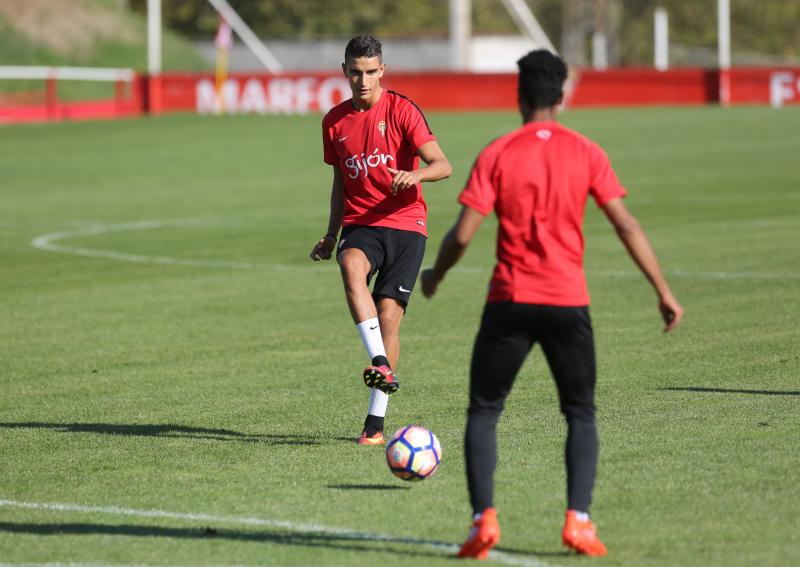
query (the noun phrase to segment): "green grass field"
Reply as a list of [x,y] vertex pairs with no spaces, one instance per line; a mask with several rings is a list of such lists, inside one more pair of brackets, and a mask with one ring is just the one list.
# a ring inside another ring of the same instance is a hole
[[[432,302],[415,295],[403,327],[402,390],[390,401],[387,429],[418,422],[431,428],[443,442],[445,460],[435,478],[412,486],[390,476],[381,450],[354,446],[369,396],[359,377],[367,360],[347,311],[335,265],[311,263],[306,254],[326,228],[330,173],[321,160],[318,117],[183,117],[0,128],[0,172],[0,564],[360,566],[445,565],[470,524],[462,454],[468,361],[492,262],[495,222],[489,219],[466,256]],[[672,335],[662,334],[654,295],[593,203],[586,214],[587,266],[599,359],[598,399],[601,458],[592,514],[611,553],[606,559],[591,560],[566,554],[559,543],[565,495],[562,455],[564,428],[542,353],[535,349],[522,371],[500,423],[496,502],[504,534],[495,563],[539,567],[587,564],[623,566],[785,566],[797,562],[800,465],[800,109],[694,108],[567,112],[562,119],[604,145],[629,192],[628,205],[644,224],[686,313],[685,325]],[[478,150],[490,139],[518,125],[513,114],[433,114],[428,118],[456,169],[452,180],[426,186],[431,234],[427,265],[456,214],[456,196]]]

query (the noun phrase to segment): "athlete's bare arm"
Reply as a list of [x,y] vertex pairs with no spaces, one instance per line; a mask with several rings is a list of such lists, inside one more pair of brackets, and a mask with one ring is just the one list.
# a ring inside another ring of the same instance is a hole
[[456,223],[443,238],[434,267],[423,271],[420,276],[423,295],[429,299],[435,294],[439,284],[444,278],[447,272],[461,257],[484,220],[484,216],[474,209],[463,206]]
[[344,210],[344,185],[341,171],[338,166],[333,166],[333,178],[331,192],[329,221],[327,233],[314,246],[310,254],[311,259],[315,261],[324,260],[329,260],[336,245],[336,237],[340,229]]
[[422,160],[427,164],[425,167],[412,171],[403,171],[388,167],[388,171],[393,175],[393,180],[391,189],[393,194],[397,194],[398,192],[414,186],[421,182],[431,182],[440,180],[449,177],[452,173],[452,168],[446,156],[436,141],[429,141],[418,148],[417,152]]
[[620,197],[610,201],[603,206],[603,210],[634,261],[653,286],[659,298],[659,310],[665,323],[665,332],[673,330],[680,324],[683,314],[683,309],[673,295],[660,269],[655,253],[638,221],[629,211]]

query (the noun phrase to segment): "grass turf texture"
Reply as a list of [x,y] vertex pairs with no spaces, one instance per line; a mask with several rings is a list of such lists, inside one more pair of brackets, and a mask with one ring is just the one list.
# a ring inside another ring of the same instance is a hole
[[[390,403],[387,431],[415,421],[432,429],[443,442],[443,464],[433,479],[411,486],[391,477],[380,449],[355,446],[368,396],[359,375],[367,361],[346,309],[336,268],[308,261],[309,248],[325,231],[330,172],[321,162],[318,117],[220,118],[169,115],[158,119],[1,128],[0,307],[0,499],[254,517],[460,544],[470,523],[461,452],[468,362],[492,261],[495,221],[489,219],[461,264],[478,270],[451,273],[431,303],[416,293],[403,328],[402,388]],[[800,365],[797,318],[800,287],[799,109],[708,108],[568,112],[562,120],[605,146],[687,312],[685,324],[676,334],[662,335],[653,294],[591,201],[586,218],[587,260],[599,362],[598,402],[601,455],[593,514],[611,554],[597,565],[786,565],[800,553],[797,531],[800,439]],[[6,563],[354,565],[448,565],[447,550],[396,542],[377,542],[287,527],[2,507],[0,511],[0,560]],[[496,502],[503,531],[502,549],[552,565],[575,565],[585,560],[561,553],[560,534],[564,502],[563,427],[550,375],[537,348],[522,371],[500,423]],[[454,179],[426,186],[431,236],[427,265],[458,211],[455,198],[477,152],[490,139],[518,125],[514,114],[433,114],[428,118],[455,167]],[[30,241],[41,234],[144,220],[192,222],[63,239],[57,244],[127,254],[252,264],[239,269],[128,262],[36,250]]]

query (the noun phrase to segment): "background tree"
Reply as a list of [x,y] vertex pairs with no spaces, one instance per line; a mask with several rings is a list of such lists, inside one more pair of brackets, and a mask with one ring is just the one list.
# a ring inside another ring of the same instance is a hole
[[[715,65],[717,39],[716,0],[526,0],[548,35],[572,65],[586,65],[589,61],[591,35],[596,28],[606,32],[609,50],[609,63],[633,66],[651,66],[653,59],[653,12],[658,5],[668,10],[670,20],[671,64]],[[368,3],[352,0],[228,0],[258,35],[266,38],[287,39],[345,38],[360,33],[371,33],[381,38],[401,38],[446,37],[448,33],[448,2],[444,0],[373,0]],[[735,64],[764,63],[796,63],[800,61],[800,0],[731,0],[733,57]],[[163,0],[164,20],[169,27],[191,37],[211,38],[217,27],[217,14],[206,0]],[[499,0],[473,0],[472,28],[475,35],[499,34],[514,35],[520,33]],[[126,0],[131,8],[141,13],[145,12],[147,0]]]

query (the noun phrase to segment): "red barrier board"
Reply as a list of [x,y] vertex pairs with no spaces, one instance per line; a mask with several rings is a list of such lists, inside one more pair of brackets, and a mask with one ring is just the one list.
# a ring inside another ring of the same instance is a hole
[[102,100],[98,101],[61,102],[54,108],[44,104],[32,105],[20,105],[8,107],[0,107],[0,124],[25,123],[30,123],[69,120],[94,120],[111,119],[141,115],[141,108],[119,103],[113,100]]
[[513,110],[517,108],[517,79],[515,74],[494,74],[484,73],[480,74],[450,73],[386,74],[382,80],[386,87],[399,92],[413,100],[425,110]]
[[176,111],[195,111],[202,114],[217,113],[300,114],[325,111],[351,95],[345,77],[322,73],[284,74],[277,76],[262,74],[231,74],[219,89],[212,74],[169,73],[161,75],[156,82],[151,77],[149,90],[150,108],[153,113]]
[[732,104],[770,104],[775,107],[791,104],[793,105],[800,104],[800,69],[796,68],[736,68],[730,70],[730,96]]
[[[218,90],[213,75],[179,74],[165,74],[160,77],[160,93],[150,97],[159,101],[152,106],[155,112],[195,110],[199,113],[257,113],[302,114],[310,112],[324,112],[352,95],[347,80],[342,75],[319,73],[294,73],[275,76],[259,74],[231,74]],[[399,73],[387,74],[382,81],[383,87],[400,92],[413,100],[426,110],[514,109],[516,105],[516,76],[507,74]]]
[[21,100],[15,103],[13,96],[3,97],[13,102],[9,105],[0,99],[0,124],[29,123],[69,120],[95,120],[139,116],[144,110],[144,78],[137,77],[129,83],[121,81],[115,84],[115,93],[113,99],[74,101],[65,101],[59,100],[54,84],[48,81],[46,94],[36,92],[27,94],[27,101]]
[[578,72],[572,86],[573,90],[567,104],[572,107],[595,106],[687,105],[700,105],[718,101],[719,81],[717,71],[701,69],[679,69],[667,71],[660,71],[649,69],[616,69],[604,71],[589,70]]
[[[348,81],[339,73],[291,73],[274,76],[263,74],[232,74],[218,89],[213,74],[167,73],[152,77],[138,76],[127,92],[117,92],[114,101],[67,103],[49,101],[41,105],[0,105],[0,123],[70,119],[108,118],[136,115],[142,112],[154,113],[184,111],[206,114],[212,113],[299,114],[323,112],[351,96]],[[615,69],[604,71],[583,70],[573,74],[567,88],[567,107],[718,104],[721,100],[721,81],[726,90],[722,102],[733,104],[771,104],[776,107],[788,104],[800,104],[800,68],[737,68],[726,71],[699,69],[676,69],[661,72],[651,69]],[[403,73],[390,72],[385,75],[382,84],[409,97],[425,110],[516,110],[516,74],[480,74],[443,72]]]
[[[289,74],[278,76],[238,74],[230,76],[218,91],[212,75],[166,74],[160,77],[161,92],[158,98],[161,104],[153,107],[154,111],[194,110],[200,113],[280,113],[289,114],[325,111],[342,100],[351,97],[346,78],[333,74]],[[700,105],[719,101],[719,75],[716,71],[700,69],[684,69],[662,72],[646,69],[618,69],[605,71],[583,71],[574,75],[568,88],[568,106]],[[516,74],[441,73],[387,73],[381,84],[409,97],[426,110],[513,110],[517,108]]]

